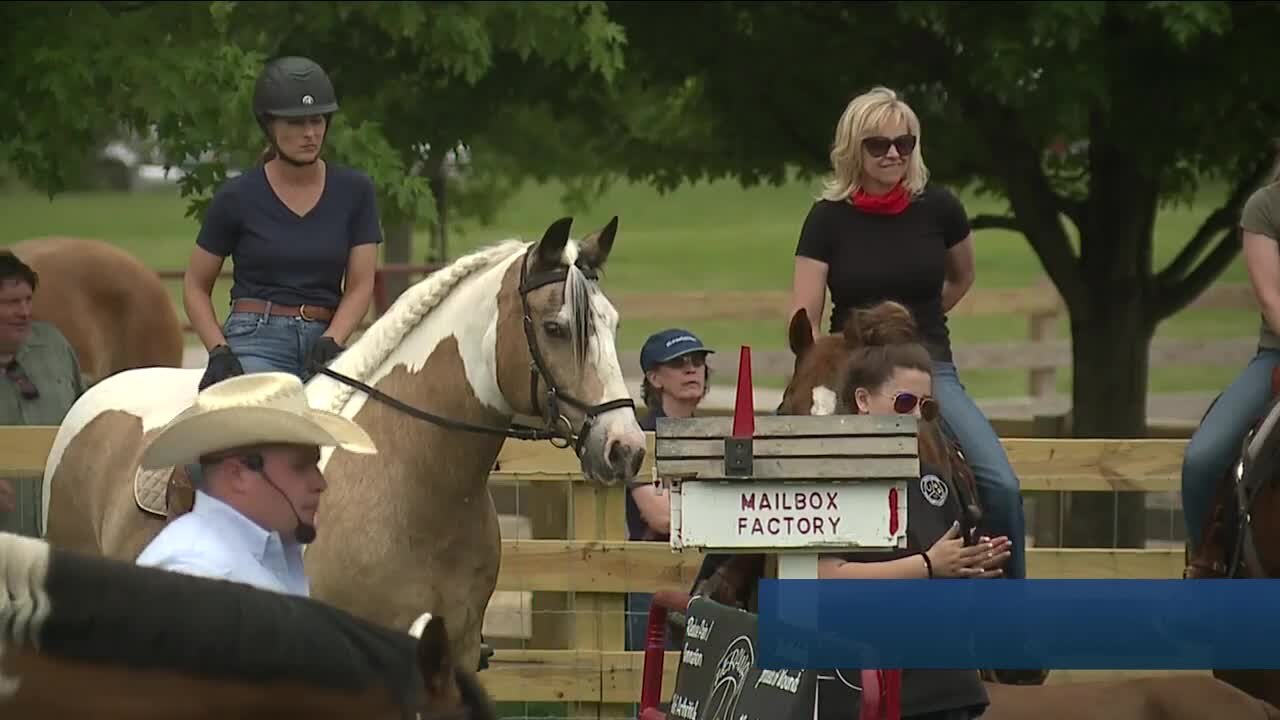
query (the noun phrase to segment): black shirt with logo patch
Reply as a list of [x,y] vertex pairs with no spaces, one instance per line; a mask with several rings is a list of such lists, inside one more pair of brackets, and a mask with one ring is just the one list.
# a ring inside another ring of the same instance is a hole
[[838,333],[850,310],[888,300],[900,301],[911,310],[925,345],[936,361],[952,361],[949,332],[941,298],[948,251],[971,233],[965,207],[953,193],[940,185],[929,184],[900,215],[869,214],[844,201],[820,200],[813,205],[804,221],[795,254],[828,264],[827,284],[833,307],[829,332]]
[[[858,553],[840,554],[845,559],[851,561],[883,561],[909,556],[929,549],[957,521],[961,521],[961,531],[965,538],[969,536],[959,499],[952,484],[942,479],[943,475],[938,468],[921,462],[921,481],[908,483],[908,549],[878,553]],[[904,719],[911,716],[948,710],[972,709],[972,716],[976,717],[990,703],[978,670],[906,669],[902,677],[902,715]]]

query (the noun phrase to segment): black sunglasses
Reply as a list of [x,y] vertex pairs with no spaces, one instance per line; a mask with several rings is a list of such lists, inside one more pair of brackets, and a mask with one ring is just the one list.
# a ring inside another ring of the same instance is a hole
[[866,137],[863,141],[863,147],[874,157],[878,158],[886,155],[891,146],[897,149],[899,155],[904,156],[910,155],[916,147],[917,139],[914,135],[906,134],[892,138],[881,136]]
[[39,398],[39,391],[23,369],[15,359],[7,365],[5,374],[7,378],[13,382],[18,388],[22,398],[29,401]]

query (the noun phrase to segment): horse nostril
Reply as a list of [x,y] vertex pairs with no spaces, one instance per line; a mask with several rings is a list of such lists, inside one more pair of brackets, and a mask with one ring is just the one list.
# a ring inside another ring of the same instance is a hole
[[646,451],[643,447],[636,452],[632,454],[631,461],[631,465],[629,469],[629,477],[634,477],[639,474],[646,452]]
[[623,457],[624,453],[620,443],[612,439],[607,442],[607,452],[606,456],[610,467],[618,467],[622,465],[624,459]]

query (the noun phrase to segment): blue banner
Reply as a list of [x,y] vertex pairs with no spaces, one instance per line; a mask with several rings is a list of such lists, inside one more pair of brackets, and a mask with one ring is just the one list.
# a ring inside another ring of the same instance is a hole
[[762,580],[759,595],[758,666],[767,669],[854,668],[967,669],[998,668],[1187,670],[1191,669],[1280,669],[1280,580],[933,580]]

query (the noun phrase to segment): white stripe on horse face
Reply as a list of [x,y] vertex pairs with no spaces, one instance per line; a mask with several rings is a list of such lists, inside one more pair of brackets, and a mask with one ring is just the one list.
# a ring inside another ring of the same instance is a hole
[[818,386],[812,389],[812,398],[811,415],[832,415],[835,411],[837,398],[835,392],[824,386]]

